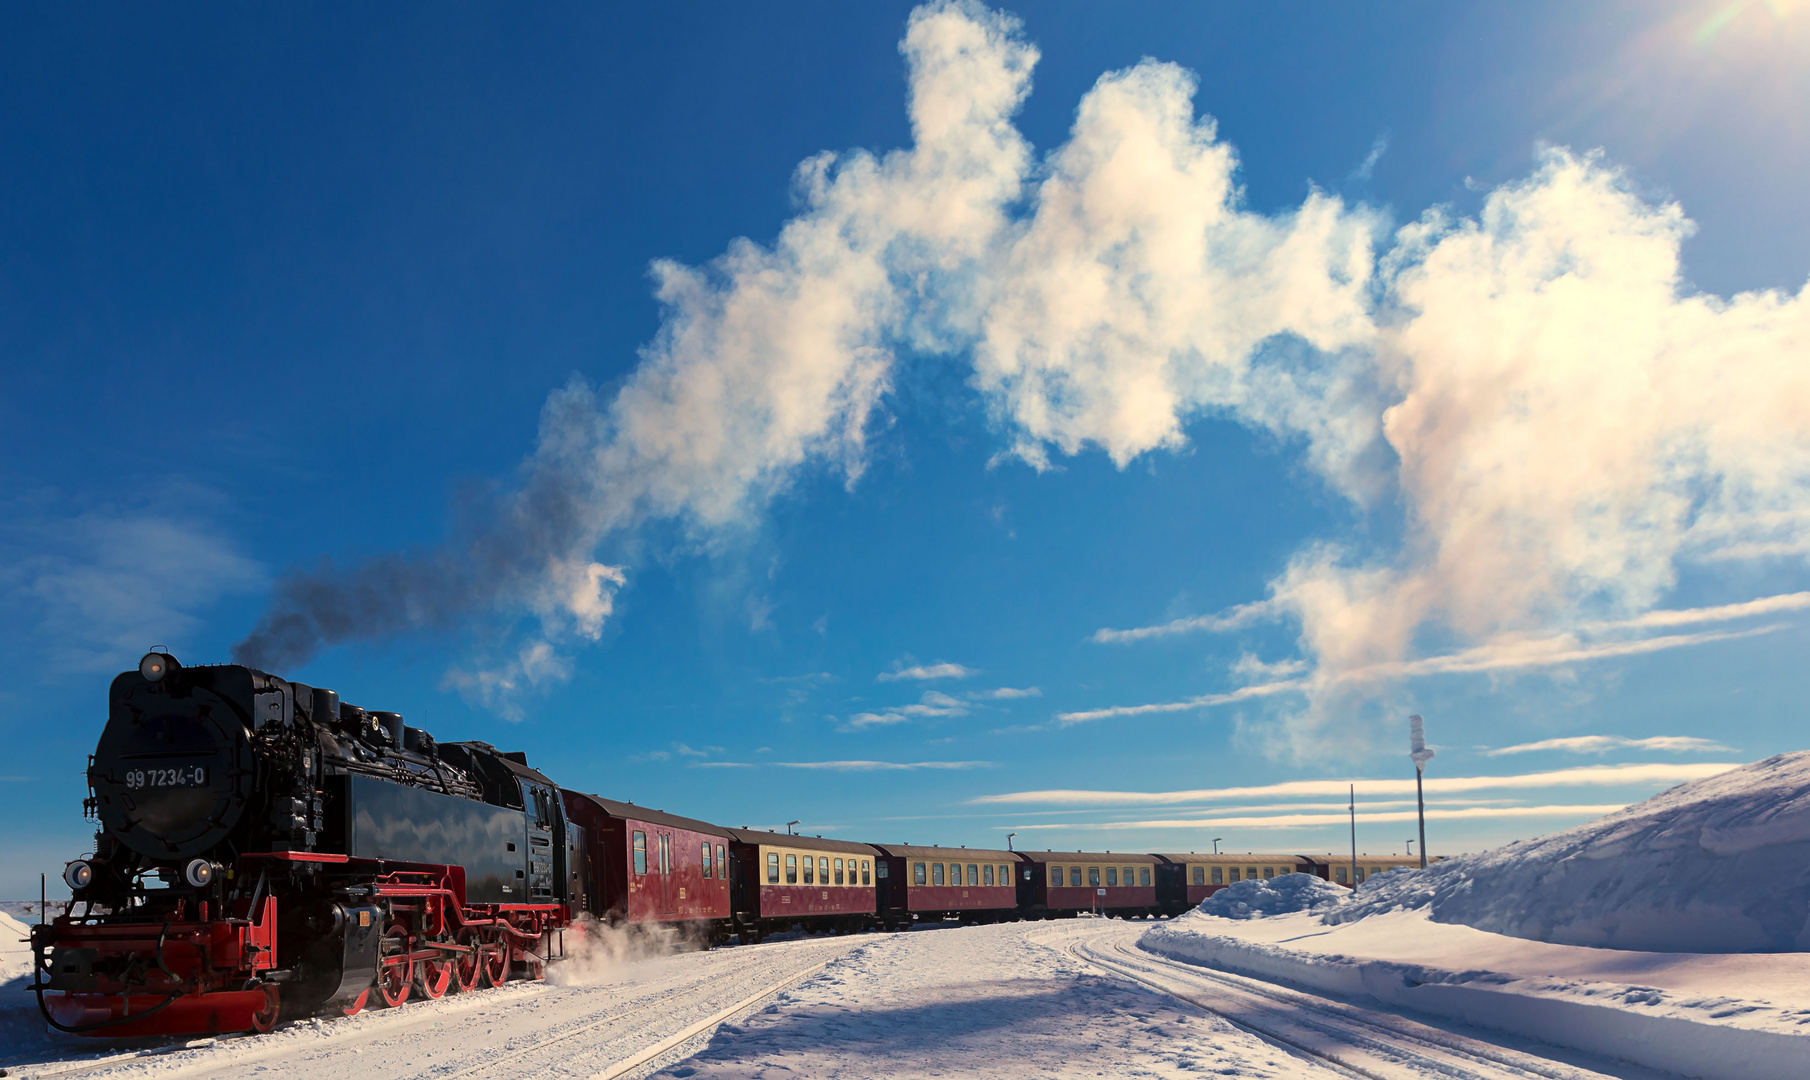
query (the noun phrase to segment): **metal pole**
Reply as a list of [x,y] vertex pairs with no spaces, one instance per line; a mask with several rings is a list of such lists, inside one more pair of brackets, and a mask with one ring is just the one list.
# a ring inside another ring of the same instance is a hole
[[1351,849],[1352,854],[1351,861],[1351,886],[1354,892],[1358,883],[1357,876],[1358,865],[1357,860],[1357,847],[1355,833],[1355,785],[1352,783],[1350,790]]
[[1422,766],[1417,764],[1416,774],[1417,786],[1417,798],[1419,825],[1420,853],[1420,868],[1425,869],[1428,865],[1426,852],[1424,798],[1422,781],[1423,771]]

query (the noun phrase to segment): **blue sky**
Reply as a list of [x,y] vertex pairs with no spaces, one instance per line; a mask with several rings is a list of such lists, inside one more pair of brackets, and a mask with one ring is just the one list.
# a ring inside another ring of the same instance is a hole
[[1434,851],[1459,851],[1572,824],[1715,766],[1801,748],[1810,468],[1809,220],[1802,213],[1810,11],[1783,3],[1474,6],[1148,5],[694,7],[679,15],[587,6],[6,11],[0,31],[0,638],[6,893],[84,849],[81,771],[104,717],[106,680],[156,643],[190,663],[223,661],[245,640],[274,669],[453,737],[518,747],[569,785],[739,825],[784,823],[855,839],[1129,849],[1330,849],[1344,845],[1342,784],[1358,780],[1364,851],[1402,848],[1407,713],[1428,718]]

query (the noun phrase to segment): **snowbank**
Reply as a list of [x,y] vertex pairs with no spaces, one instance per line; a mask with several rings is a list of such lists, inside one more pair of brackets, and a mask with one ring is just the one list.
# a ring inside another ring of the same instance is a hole
[[31,970],[32,956],[29,944],[29,927],[10,915],[0,911],[0,985],[28,977]]
[[1199,910],[1211,915],[1234,919],[1248,919],[1311,910],[1349,898],[1348,890],[1306,873],[1291,873],[1277,878],[1240,881],[1216,892],[1199,904]]
[[1428,908],[1432,919],[1537,941],[1651,951],[1712,953],[1810,950],[1810,751],[1774,757],[1679,787],[1580,827],[1480,854],[1449,859],[1420,872],[1388,874],[1365,886],[1351,903],[1329,906],[1322,919],[1332,925],[1391,910]]
[[1800,956],[1639,952],[1542,943],[1431,921],[1425,909],[1391,912],[1328,927],[1315,911],[1244,920],[1223,919],[1198,910],[1148,931],[1139,942],[1150,953],[1313,990],[1358,1003],[1446,1018],[1630,1061],[1680,1075],[1724,1080],[1801,1080],[1810,1051],[1810,989]]

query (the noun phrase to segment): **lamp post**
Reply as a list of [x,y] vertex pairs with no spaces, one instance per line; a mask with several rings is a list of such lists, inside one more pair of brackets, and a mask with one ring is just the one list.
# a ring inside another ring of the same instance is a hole
[[1423,784],[1424,767],[1436,754],[1425,745],[1423,718],[1417,714],[1409,716],[1410,726],[1411,758],[1416,768],[1417,799],[1420,847],[1420,868],[1425,869],[1427,865]]
[[1218,856],[1219,852],[1218,845],[1223,838],[1213,838],[1212,842],[1214,846],[1214,854]]
[[1355,894],[1358,881],[1357,845],[1355,835],[1355,786],[1353,783],[1350,787],[1350,802],[1349,806],[1351,827],[1351,885]]
[[792,826],[794,826],[802,822],[799,820],[794,820],[786,823],[786,826],[788,835],[794,835]]
[[1007,837],[1008,843],[1008,850],[1014,850],[1013,848],[1012,841],[1016,834],[1015,832],[1010,832]]

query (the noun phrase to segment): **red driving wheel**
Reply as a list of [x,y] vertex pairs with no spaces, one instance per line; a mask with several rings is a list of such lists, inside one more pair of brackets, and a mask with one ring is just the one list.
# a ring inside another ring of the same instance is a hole
[[483,985],[487,987],[497,987],[503,985],[507,980],[509,972],[509,946],[501,942],[490,942],[482,946],[481,977]]
[[454,962],[447,958],[445,954],[439,954],[435,958],[416,961],[415,984],[425,998],[432,1000],[441,998],[446,992],[454,977]]
[[482,944],[476,929],[468,927],[460,931],[456,940],[458,944],[469,950],[458,954],[453,961],[453,987],[459,992],[471,991],[479,985],[483,961]]
[[399,1006],[408,1000],[414,973],[414,964],[410,955],[411,942],[405,926],[398,922],[390,925],[385,931],[381,947],[381,965],[378,975],[378,992],[385,1004],[391,1007]]

